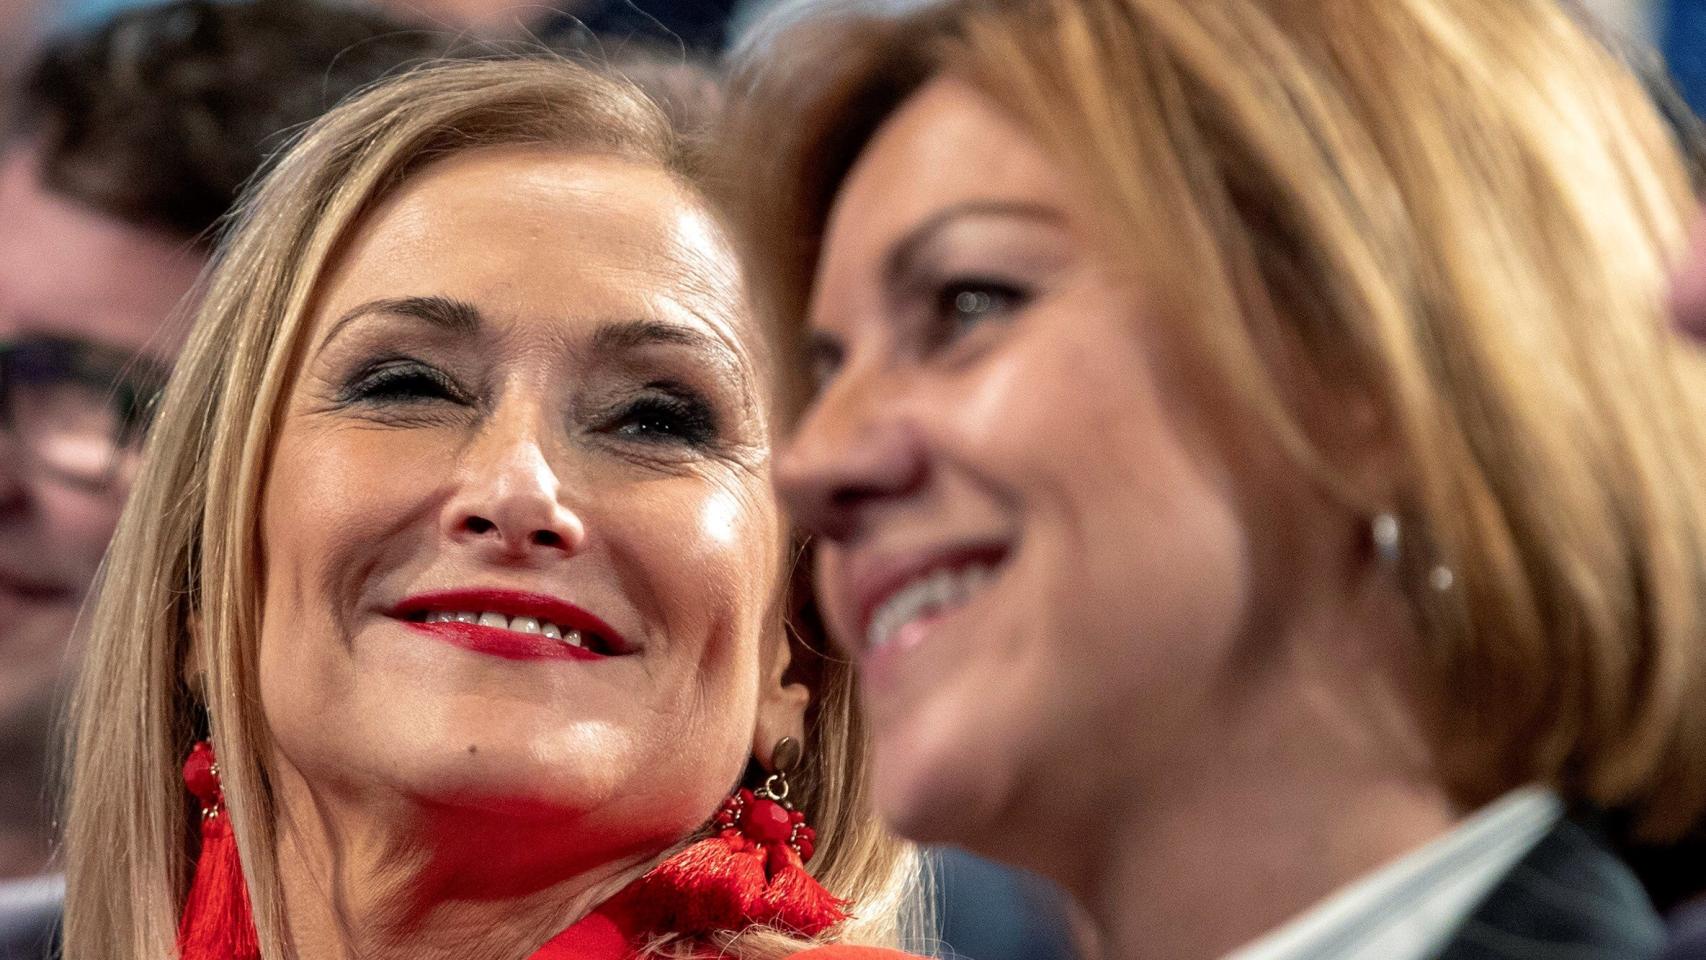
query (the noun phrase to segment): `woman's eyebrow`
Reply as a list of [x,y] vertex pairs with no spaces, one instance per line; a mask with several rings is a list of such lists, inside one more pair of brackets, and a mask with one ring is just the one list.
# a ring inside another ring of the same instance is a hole
[[362,317],[383,314],[416,319],[451,333],[467,336],[478,333],[483,322],[478,309],[470,303],[451,297],[432,295],[376,299],[360,304],[346,312],[335,321],[319,345],[322,350],[350,323]]
[[719,337],[683,324],[653,320],[633,320],[612,323],[600,326],[591,339],[589,350],[593,355],[621,354],[653,346],[680,346],[705,354],[727,374],[738,375],[746,366],[729,344]]
[[885,284],[892,289],[904,286],[907,280],[918,272],[918,266],[930,244],[946,229],[961,220],[986,217],[1024,219],[1058,227],[1065,225],[1066,215],[1051,205],[1022,201],[981,200],[954,204],[934,213],[893,242],[883,260],[882,275]]

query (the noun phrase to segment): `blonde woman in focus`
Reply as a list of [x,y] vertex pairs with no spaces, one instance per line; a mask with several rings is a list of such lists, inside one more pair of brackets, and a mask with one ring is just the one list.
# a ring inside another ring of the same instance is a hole
[[721,223],[704,199],[698,165],[657,107],[631,87],[562,62],[455,63],[416,71],[342,106],[307,133],[252,195],[219,252],[187,349],[171,380],[97,594],[85,671],[75,698],[66,837],[65,955],[116,960],[283,958],[546,958],[866,956],[813,950],[822,943],[893,945],[908,904],[914,857],[867,816],[865,739],[846,667],[789,638],[783,578],[788,543],[768,486],[770,365]]
[[907,837],[959,846],[1054,877],[1088,910],[1109,960],[1653,957],[1663,930],[1635,880],[1592,827],[1596,810],[1632,808],[1650,837],[1679,835],[1706,809],[1706,440],[1687,348],[1665,319],[1665,294],[1690,202],[1675,148],[1638,83],[1553,0],[958,0],[895,17],[826,13],[759,39],[740,73],[734,198],[762,304],[798,377],[794,421],[777,453],[782,498],[814,537],[815,584],[833,638],[856,659],[873,727],[877,809]]

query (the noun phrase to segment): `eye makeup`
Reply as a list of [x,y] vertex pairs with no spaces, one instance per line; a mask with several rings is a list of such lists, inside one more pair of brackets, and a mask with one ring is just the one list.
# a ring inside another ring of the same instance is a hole
[[416,404],[435,401],[469,403],[468,392],[448,373],[429,363],[406,356],[388,356],[363,366],[340,390],[340,400],[345,403],[392,404]]
[[327,409],[399,427],[434,426],[464,415],[485,416],[508,389],[547,391],[557,399],[540,398],[559,409],[564,429],[640,460],[680,461],[715,455],[721,448],[739,446],[744,424],[757,409],[748,374],[709,334],[658,322],[616,322],[596,328],[578,345],[553,341],[537,330],[509,330],[507,338],[489,324],[471,333],[385,311],[357,317],[329,340],[314,364]]

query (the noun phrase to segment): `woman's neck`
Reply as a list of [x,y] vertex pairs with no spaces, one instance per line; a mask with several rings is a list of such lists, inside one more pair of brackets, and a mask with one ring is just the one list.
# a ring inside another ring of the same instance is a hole
[[277,849],[279,878],[291,951],[296,957],[332,960],[521,960],[643,871],[649,858],[643,855],[596,863],[575,863],[571,857],[552,857],[548,851],[565,849],[543,824],[488,817],[457,817],[452,812],[411,810],[394,816],[372,816],[371,810],[341,817],[321,804],[305,812],[299,804],[281,814]]
[[1248,699],[1222,723],[1201,725],[1194,741],[1169,744],[1162,755],[1116,758],[1053,772],[1049,796],[1011,817],[1005,841],[978,845],[992,855],[1051,876],[1077,899],[1095,925],[1103,960],[1212,960],[1286,923],[1341,887],[1450,830],[1463,818],[1442,787],[1425,775],[1425,751],[1415,730],[1395,729],[1407,721],[1389,713],[1390,729],[1371,735],[1383,723],[1342,707],[1352,700],[1327,694],[1336,684],[1319,676],[1290,679]]
[[1190,798],[1165,810],[1123,810],[1108,828],[1101,850],[1074,890],[1094,921],[1107,960],[1212,960],[1279,927],[1342,887],[1448,831],[1457,820],[1445,797],[1425,787],[1372,781],[1347,782],[1303,796],[1275,795],[1272,782],[1223,783],[1212,797]]

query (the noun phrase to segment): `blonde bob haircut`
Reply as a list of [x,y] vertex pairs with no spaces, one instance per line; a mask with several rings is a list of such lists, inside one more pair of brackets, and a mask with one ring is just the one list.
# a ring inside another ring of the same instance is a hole
[[[467,151],[503,145],[537,145],[632,158],[697,184],[698,167],[657,106],[625,82],[562,61],[513,59],[428,66],[377,87],[330,113],[305,134],[243,204],[211,267],[192,332],[166,392],[100,581],[89,625],[87,659],[72,705],[65,835],[67,956],[151,960],[175,956],[175,929],[192,867],[198,811],[178,772],[191,743],[210,726],[264,951],[269,960],[291,956],[281,905],[267,731],[256,686],[262,579],[258,505],[288,385],[297,371],[317,286],[360,218],[422,166]],[[847,667],[796,643],[795,660],[817,675],[803,771],[796,779],[802,807],[822,833],[814,871],[831,890],[852,901],[855,918],[838,933],[845,942],[893,942],[915,866],[908,848],[884,834],[866,813],[866,746]],[[734,957],[782,957],[802,945],[780,931],[760,930],[717,944]],[[685,950],[687,945],[653,944],[660,955]],[[780,592],[785,558],[776,558]]]
[[[1688,184],[1667,131],[1636,79],[1556,0],[948,0],[885,16],[827,6],[753,37],[736,72],[731,144],[742,177],[729,185],[761,300],[795,369],[801,369],[802,322],[828,213],[847,171],[888,115],[931,79],[948,75],[975,88],[1035,136],[1103,217],[1101,251],[1137,278],[1247,418],[1275,438],[1299,468],[1363,517],[1393,509],[1404,523],[1401,580],[1417,625],[1402,699],[1424,725],[1433,773],[1464,806],[1479,805],[1522,783],[1553,784],[1571,801],[1635,810],[1646,834],[1676,835],[1706,808],[1706,444],[1697,370],[1662,318],[1667,274],[1683,238]],[[1378,503],[1345,459],[1354,418],[1332,423],[1298,401],[1321,383],[1374,411],[1368,432],[1394,465]],[[1448,590],[1428,584],[1438,563],[1455,574]]]

